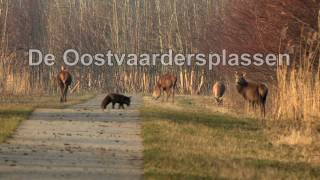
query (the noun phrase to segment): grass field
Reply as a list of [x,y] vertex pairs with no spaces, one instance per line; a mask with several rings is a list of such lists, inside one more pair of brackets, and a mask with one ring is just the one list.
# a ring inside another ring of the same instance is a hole
[[58,96],[53,96],[31,97],[32,96],[26,97],[3,97],[0,102],[0,143],[4,141],[14,131],[21,121],[29,117],[29,116],[35,108],[41,107],[42,108],[63,108],[70,105],[77,104],[90,98],[94,96],[93,94],[85,94],[81,95],[74,95],[69,98],[70,102],[64,104],[60,104]]
[[261,127],[259,121],[252,119],[239,116],[220,109],[220,110],[212,106],[205,105],[201,102],[209,100],[204,97],[200,99],[189,97],[179,96],[175,105],[158,103],[152,101],[148,98],[144,99],[145,103],[141,110],[141,115],[143,119],[144,159],[145,179],[320,179],[320,163],[312,158],[312,146],[287,145],[274,143],[272,136],[272,132]]

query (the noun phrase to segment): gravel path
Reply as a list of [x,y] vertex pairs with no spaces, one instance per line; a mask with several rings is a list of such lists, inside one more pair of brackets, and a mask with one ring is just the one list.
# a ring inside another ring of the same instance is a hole
[[137,107],[139,102],[138,98],[135,98],[131,107],[125,110],[106,110],[104,113],[100,108],[100,103],[103,96],[99,96],[87,102],[65,109],[39,109],[34,112],[30,119],[23,122],[19,127],[16,133],[5,143],[0,145],[0,179],[11,180],[38,180],[55,179],[86,179],[90,180],[97,179],[143,179],[142,140],[140,136],[141,130],[139,119],[139,114]]

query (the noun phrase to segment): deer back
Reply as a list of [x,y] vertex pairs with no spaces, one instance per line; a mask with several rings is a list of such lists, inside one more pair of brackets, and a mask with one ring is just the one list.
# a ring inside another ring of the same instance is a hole
[[224,94],[226,89],[224,84],[220,82],[218,82],[214,84],[213,89],[213,95],[218,98],[222,97]]

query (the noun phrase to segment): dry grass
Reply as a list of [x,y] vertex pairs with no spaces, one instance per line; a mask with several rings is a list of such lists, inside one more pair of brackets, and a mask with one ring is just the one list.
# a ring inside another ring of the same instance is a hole
[[293,131],[295,130],[291,131],[289,135],[280,135],[278,139],[277,139],[274,141],[278,144],[280,144],[297,145],[299,145],[308,146],[312,144],[313,140],[312,136],[303,134],[299,131]]
[[320,64],[319,59],[320,45],[319,38],[317,33],[311,33],[307,36],[303,36],[301,40],[301,46],[294,60],[295,64],[290,67],[278,67],[277,72],[277,79],[278,81],[277,86],[274,90],[276,93],[273,100],[274,106],[273,112],[274,116],[273,120],[276,120],[277,124],[286,127],[281,129],[280,138],[282,143],[293,144],[291,143],[304,144],[311,143],[320,134],[317,130],[320,123]]
[[213,106],[209,106],[210,100],[206,97],[201,97],[200,98],[179,96],[176,105],[156,103],[145,97],[145,104],[141,109],[141,115],[143,119],[144,155],[145,179],[316,179],[320,178],[320,170],[319,161],[312,159],[312,155],[308,147],[302,146],[275,144],[271,138],[270,132],[261,127],[259,121],[254,119],[230,115],[228,110],[224,110],[225,114],[219,111],[224,109]]
[[275,103],[276,103],[276,119],[281,120],[291,120],[293,125],[301,126],[301,125],[306,123],[310,123],[320,118],[320,79],[319,72],[311,72],[307,69],[301,66],[297,69],[288,70],[287,68],[279,69],[278,72],[278,83],[277,94]]
[[16,128],[20,123],[20,122],[29,117],[29,116],[35,108],[63,108],[70,105],[77,104],[90,98],[94,96],[93,94],[81,94],[72,96],[71,97],[69,102],[65,104],[60,104],[58,96],[27,97],[20,97],[14,96],[6,97],[2,97],[0,103],[0,143],[4,141]]

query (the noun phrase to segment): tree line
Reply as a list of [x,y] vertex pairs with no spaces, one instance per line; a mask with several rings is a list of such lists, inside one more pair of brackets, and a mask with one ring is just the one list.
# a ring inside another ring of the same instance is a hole
[[[72,48],[81,53],[90,53],[105,52],[110,49],[115,53],[134,53],[138,54],[147,53],[165,53],[171,49],[177,54],[222,52],[223,48],[235,53],[252,53],[289,52],[294,55],[300,45],[302,32],[307,33],[319,32],[319,1],[309,0],[304,1],[296,0],[274,1],[270,0],[259,2],[252,0],[142,0],[66,0],[1,0],[0,5],[0,87],[1,93],[22,94],[29,93],[53,93],[57,91],[57,87],[55,79],[60,65],[63,65],[63,61],[58,59],[55,67],[50,67],[45,65],[35,66],[29,66],[26,53],[29,49],[38,49],[45,53],[51,53],[61,57],[64,50]],[[74,75],[75,84],[79,81],[82,90],[97,90],[125,92],[151,92],[159,75],[166,72],[174,72],[178,77],[178,88],[180,93],[189,94],[209,94],[212,83],[218,80],[227,80],[233,78],[234,70],[250,71],[254,78],[273,83],[276,78],[275,69],[268,67],[259,68],[253,67],[242,67],[238,68],[224,67],[218,67],[212,70],[192,64],[191,66],[181,66],[164,67],[160,65],[152,67],[136,66],[103,67],[91,66],[87,67],[81,66],[67,67]]]

